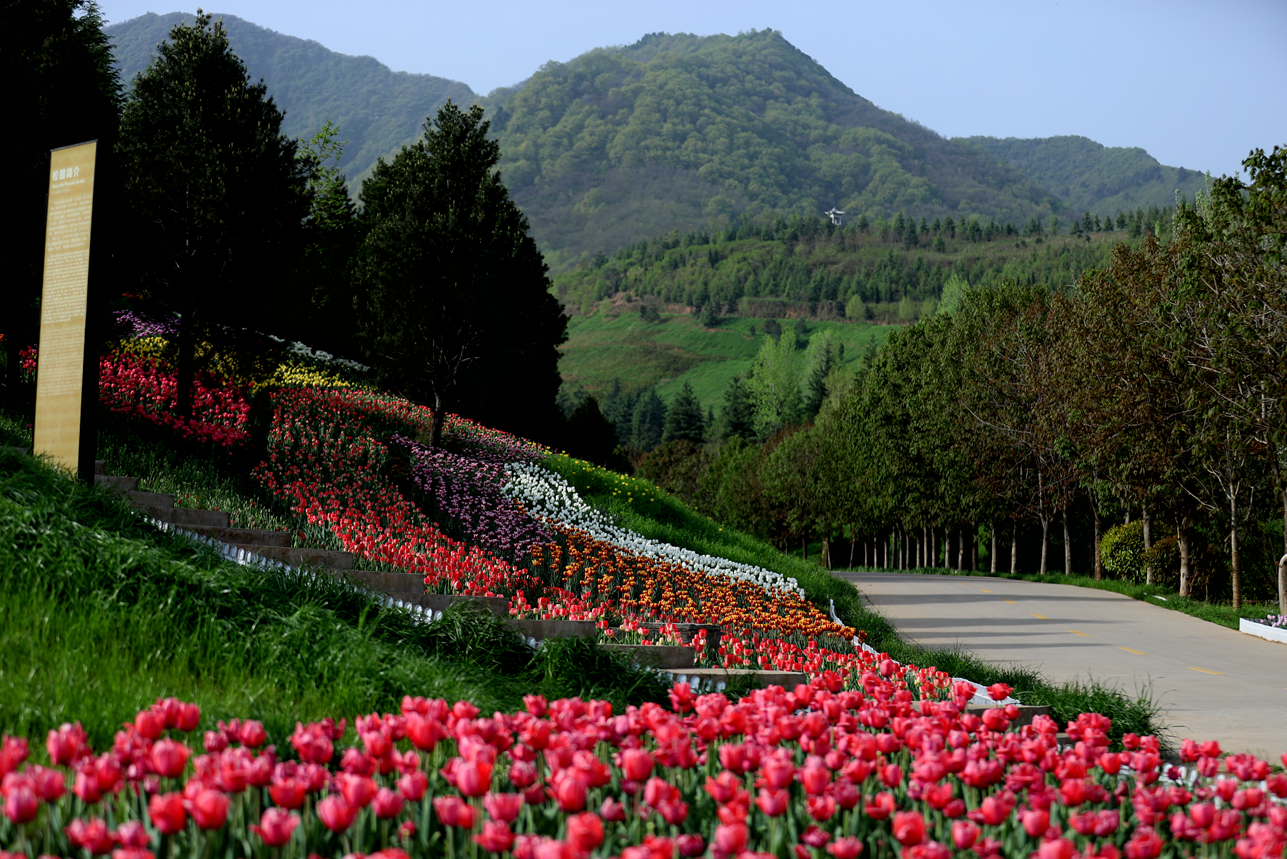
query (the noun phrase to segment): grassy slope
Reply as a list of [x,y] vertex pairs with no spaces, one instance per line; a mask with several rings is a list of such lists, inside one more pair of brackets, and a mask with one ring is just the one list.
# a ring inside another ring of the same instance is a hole
[[[437,624],[415,624],[405,611],[381,609],[368,594],[328,579],[314,580],[227,564],[206,548],[153,530],[106,492],[73,483],[34,460],[0,448],[0,653],[0,732],[36,737],[65,721],[81,720],[96,747],[108,745],[117,727],[158,696],[174,695],[201,704],[206,725],[233,717],[262,719],[275,741],[281,743],[298,720],[397,709],[403,694],[472,700],[484,710],[519,708],[522,694],[593,695],[623,703],[665,697],[662,683],[579,641],[544,649],[535,657],[498,619],[451,617]],[[0,416],[0,445],[27,444],[30,435],[10,418]]]
[[1155,707],[1147,695],[1133,696],[1121,690],[1094,684],[1054,685],[1034,671],[992,665],[961,651],[930,650],[906,643],[888,620],[863,603],[857,590],[813,563],[783,553],[756,538],[725,528],[696,512],[646,480],[626,477],[567,457],[553,457],[547,462],[572,483],[589,503],[618,517],[621,524],[643,535],[694,550],[768,568],[798,580],[812,602],[825,611],[833,599],[838,616],[849,625],[868,633],[868,644],[904,663],[936,667],[987,685],[998,682],[1009,683],[1024,703],[1050,705],[1057,720],[1067,721],[1086,711],[1099,712],[1112,718],[1115,738],[1126,732],[1163,734],[1164,730]]
[[[734,377],[749,370],[763,340],[763,319],[734,317],[722,318],[715,328],[703,329],[695,317],[685,314],[663,315],[661,323],[645,323],[635,312],[616,315],[575,316],[569,324],[569,338],[562,348],[561,372],[566,382],[594,393],[608,390],[615,376],[627,387],[656,385],[661,398],[670,401],[685,381],[690,382],[703,407],[720,405],[726,384]],[[846,348],[846,365],[853,368],[870,342],[881,346],[895,326],[838,322],[809,322],[809,334],[828,331]]]

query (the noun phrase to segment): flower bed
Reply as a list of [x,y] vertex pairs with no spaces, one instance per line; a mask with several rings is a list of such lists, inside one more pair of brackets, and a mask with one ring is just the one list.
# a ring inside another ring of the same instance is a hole
[[671,690],[672,711],[651,703],[616,715],[606,702],[528,698],[525,711],[484,716],[470,703],[405,697],[400,713],[359,716],[354,721],[357,743],[341,748],[346,721],[298,724],[292,736],[270,738],[257,722],[233,720],[201,733],[199,708],[169,698],[143,711],[118,733],[112,749],[95,754],[75,724],[48,733],[49,767],[28,762],[28,741],[4,736],[0,751],[5,816],[0,821],[4,856],[112,855],[114,859],[153,859],[157,856],[455,856],[508,855],[518,859],[824,858],[1073,857],[1281,856],[1287,841],[1287,777],[1250,755],[1222,755],[1217,744],[1184,743],[1185,771],[1161,765],[1156,738],[1127,736],[1126,751],[1108,752],[1106,718],[1088,713],[1066,727],[1074,744],[1060,748],[1055,723],[1044,716],[1012,732],[1004,709],[964,715],[965,690],[953,701],[917,705],[899,685],[868,671],[858,691],[844,691],[834,674],[788,692],[775,686],[733,703],[720,694],[693,697],[685,683]]
[[[1268,640],[1287,644],[1287,624],[1281,623],[1272,623],[1253,621],[1246,618],[1239,618],[1239,631],[1245,633]],[[1266,620],[1272,621],[1276,618],[1272,616]],[[1277,620],[1282,621],[1284,617],[1277,617]]]

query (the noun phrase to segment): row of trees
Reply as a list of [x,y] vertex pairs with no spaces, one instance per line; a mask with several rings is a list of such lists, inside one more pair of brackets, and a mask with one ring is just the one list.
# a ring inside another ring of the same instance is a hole
[[[965,291],[958,308],[898,331],[860,372],[850,392],[832,398],[811,424],[784,428],[759,449],[735,442],[712,454],[699,478],[680,488],[710,515],[790,541],[848,536],[855,562],[895,566],[975,563],[981,550],[1016,567],[1028,522],[1040,546],[1039,569],[1074,569],[1074,535],[1085,529],[1087,545],[1075,563],[1099,568],[1099,538],[1113,521],[1142,517],[1146,544],[1174,537],[1179,561],[1179,591],[1192,595],[1203,578],[1210,594],[1226,593],[1237,606],[1248,592],[1270,598],[1278,554],[1287,544],[1275,521],[1287,522],[1287,297],[1282,255],[1287,238],[1287,149],[1256,153],[1246,161],[1250,182],[1224,177],[1194,206],[1181,207],[1170,242],[1149,235],[1138,245],[1118,244],[1109,267],[1089,273],[1067,290],[1011,284]],[[1213,545],[1224,562],[1199,571],[1193,560]],[[1051,542],[1063,543],[1062,565],[1050,557]]]
[[281,132],[283,116],[262,81],[253,84],[220,23],[200,12],[191,25],[178,24],[126,92],[113,70],[99,12],[91,0],[37,0],[7,10],[4,30],[20,50],[3,56],[22,82],[20,134],[6,135],[7,146],[22,148],[20,188],[28,211],[5,262],[20,287],[5,300],[4,340],[12,352],[34,342],[40,292],[43,199],[49,148],[96,137],[100,141],[92,281],[103,311],[113,302],[179,317],[173,357],[179,369],[179,413],[190,412],[194,374],[217,361],[251,375],[262,374],[278,353],[273,337],[299,340],[374,365],[383,385],[436,407],[435,444],[447,411],[460,411],[492,425],[547,439],[557,420],[557,347],[566,337],[566,318],[550,293],[546,265],[496,169],[501,155],[478,106],[465,110],[449,102],[426,125],[424,138],[377,166],[354,206],[337,167],[343,146],[329,123],[307,144]]

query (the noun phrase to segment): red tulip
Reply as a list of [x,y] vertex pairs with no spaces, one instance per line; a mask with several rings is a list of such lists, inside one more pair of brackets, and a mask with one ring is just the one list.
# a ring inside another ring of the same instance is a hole
[[404,800],[398,792],[386,787],[380,787],[371,803],[372,808],[377,818],[382,819],[390,819],[396,817],[404,810]]
[[889,792],[881,792],[874,797],[872,801],[865,803],[863,812],[869,817],[877,821],[888,819],[896,807],[894,797]]
[[836,859],[855,859],[864,850],[864,845],[858,837],[839,837],[825,848]]
[[345,801],[356,809],[360,809],[369,805],[376,795],[378,789],[374,780],[368,777],[342,772],[335,776],[335,781]]
[[903,772],[901,767],[896,764],[889,764],[880,768],[880,778],[883,784],[889,788],[894,788],[900,785],[903,780]]
[[272,847],[280,847],[290,841],[293,832],[300,822],[299,815],[274,807],[265,810],[262,814],[260,824],[251,824],[250,829],[258,835],[265,845]]
[[472,836],[472,840],[489,853],[500,853],[510,850],[513,845],[515,838],[507,822],[496,820],[485,820],[482,825],[482,832]]
[[835,813],[837,805],[834,797],[828,795],[826,796],[814,796],[808,797],[806,805],[808,813],[814,820],[821,821],[829,820]]
[[56,765],[67,765],[88,752],[88,746],[87,737],[79,722],[73,724],[64,723],[56,730],[50,730],[47,736],[46,747],[52,763]]
[[722,824],[716,827],[713,843],[715,849],[727,854],[736,854],[741,852],[747,845],[749,838],[749,829],[745,823],[735,823],[731,824]]
[[153,708],[149,708],[138,713],[133,723],[135,728],[141,735],[150,740],[158,740],[166,728],[164,711]]
[[1010,696],[1013,687],[1003,683],[997,683],[988,687],[987,691],[990,698],[994,701],[1000,701]]
[[267,740],[267,734],[261,722],[252,720],[248,720],[240,725],[237,734],[237,739],[242,745],[252,749],[262,746]]
[[814,824],[810,824],[801,837],[801,841],[811,847],[820,849],[826,846],[831,839],[831,834],[821,829]]
[[694,859],[704,853],[706,845],[701,835],[693,833],[679,835],[675,840],[676,845],[681,856],[687,859]]
[[1131,839],[1124,847],[1124,851],[1128,859],[1155,859],[1159,856],[1164,845],[1162,840],[1150,827],[1141,827],[1136,830]]
[[96,818],[86,821],[77,818],[64,828],[64,832],[71,843],[88,851],[93,855],[107,855],[116,844],[104,821],[100,818]]
[[457,796],[434,797],[433,805],[440,823],[445,826],[453,826],[468,829],[472,829],[474,822],[474,809]]
[[417,770],[399,778],[397,785],[399,792],[407,801],[418,802],[422,799],[429,785],[428,777],[423,771]]
[[148,806],[149,817],[154,825],[162,834],[169,835],[179,832],[186,826],[187,814],[181,793],[173,792],[164,795],[156,794],[151,797]]
[[895,812],[893,819],[893,836],[904,847],[920,844],[925,838],[925,822],[923,816],[918,811],[908,811],[906,812]]
[[624,749],[621,754],[621,768],[627,779],[636,782],[641,782],[647,779],[653,769],[654,763],[652,755],[648,751],[641,749]]
[[458,759],[454,770],[455,782],[462,795],[469,797],[481,797],[490,787],[493,767],[492,763],[462,759]]
[[316,811],[318,817],[327,828],[336,833],[346,831],[353,823],[357,815],[358,807],[349,803],[342,795],[333,794],[324,798],[317,804]]
[[576,773],[568,770],[562,770],[554,788],[554,793],[553,797],[561,810],[565,812],[576,812],[585,809],[587,785]]
[[150,843],[151,837],[146,828],[139,820],[128,820],[119,825],[113,836],[114,840],[122,846],[138,848],[145,847]]
[[954,844],[960,850],[967,850],[974,846],[981,833],[980,826],[968,820],[958,820],[953,822],[951,832]]
[[270,796],[276,805],[288,809],[298,809],[302,807],[308,794],[307,784],[298,778],[280,778],[272,783],[268,788]]
[[761,812],[770,817],[776,817],[781,815],[786,811],[789,800],[788,793],[784,790],[771,790],[761,787],[756,802]]
[[592,812],[586,812],[569,816],[566,821],[567,840],[573,844],[580,850],[587,853],[598,847],[603,843],[605,834],[602,820]]
[[175,778],[182,774],[191,752],[184,744],[167,739],[157,741],[153,746],[149,756],[154,772],[165,778]]
[[4,791],[5,807],[5,814],[14,824],[24,824],[33,820],[38,815],[39,799],[29,780],[23,779],[11,785]]
[[509,793],[497,793],[489,792],[483,796],[483,807],[491,818],[509,823],[516,819],[523,805],[523,798],[521,794]]
[[199,791],[189,804],[189,812],[199,828],[203,830],[221,829],[225,824],[227,819],[230,801],[227,795],[217,790],[206,788]]
[[603,802],[599,810],[599,813],[602,819],[611,822],[620,822],[626,820],[626,810],[624,805],[611,797],[607,797]]
[[1030,809],[1023,811],[1020,815],[1021,824],[1029,836],[1035,838],[1042,837],[1050,827],[1050,816],[1049,811],[1041,809]]
[[1066,838],[1057,838],[1050,840],[1043,841],[1036,853],[1037,859],[1072,859],[1078,854],[1072,841]]
[[33,789],[38,797],[45,802],[55,802],[66,793],[66,779],[64,774],[58,770],[36,766],[31,766],[27,773],[31,781]]
[[819,795],[825,790],[831,779],[831,772],[824,766],[816,762],[806,762],[805,766],[800,771],[800,780],[807,794],[811,796]]

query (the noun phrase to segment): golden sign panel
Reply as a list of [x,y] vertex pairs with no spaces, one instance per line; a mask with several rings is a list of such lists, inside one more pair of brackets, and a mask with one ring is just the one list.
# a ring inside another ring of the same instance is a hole
[[52,151],[47,214],[33,452],[46,454],[73,472],[77,469],[80,451],[82,392],[85,369],[85,339],[96,142],[89,142]]

